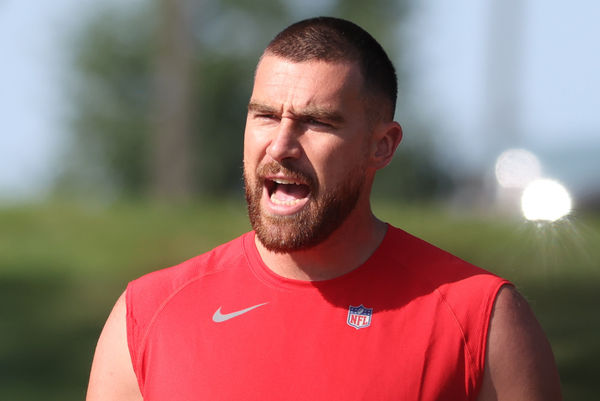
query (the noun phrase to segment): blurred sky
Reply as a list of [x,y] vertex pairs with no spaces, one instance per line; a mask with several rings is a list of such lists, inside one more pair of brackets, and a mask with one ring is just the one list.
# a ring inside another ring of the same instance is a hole
[[[401,30],[408,45],[406,56],[413,71],[411,86],[423,116],[433,120],[435,131],[434,141],[444,150],[447,161],[463,168],[486,169],[492,167],[494,157],[506,146],[526,147],[539,154],[548,174],[557,176],[573,189],[600,187],[600,34],[600,2],[593,0],[576,0],[569,2],[534,0],[505,0],[509,7],[519,8],[498,20],[498,9],[492,11],[494,0],[460,0],[449,2],[427,0],[416,2],[409,28]],[[117,0],[0,0],[0,199],[31,199],[44,193],[58,168],[67,137],[65,119],[67,107],[65,85],[67,63],[65,39],[97,7]],[[492,110],[486,95],[506,87],[513,88],[507,92],[517,98],[518,114],[514,118],[517,129],[509,134],[494,132],[485,116]],[[498,39],[516,40],[515,67],[499,84],[490,78],[490,71],[502,71],[502,61],[492,55],[504,54]],[[501,22],[501,31],[493,36],[493,17]]]

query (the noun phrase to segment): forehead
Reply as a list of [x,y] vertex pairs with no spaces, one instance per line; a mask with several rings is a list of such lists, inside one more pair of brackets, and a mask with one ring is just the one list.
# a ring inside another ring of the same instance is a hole
[[252,100],[278,107],[287,108],[303,108],[313,106],[326,106],[339,108],[350,107],[353,103],[362,101],[362,77],[358,67],[355,63],[341,62],[307,61],[297,63],[277,56],[265,54],[259,63],[256,72],[252,96]]

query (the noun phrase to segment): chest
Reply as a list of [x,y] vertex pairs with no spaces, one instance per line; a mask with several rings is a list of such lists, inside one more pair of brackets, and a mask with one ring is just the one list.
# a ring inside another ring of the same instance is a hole
[[[325,291],[281,291],[258,287],[221,289],[192,288],[170,301],[157,316],[148,332],[143,352],[144,395],[146,400],[231,400],[235,399],[256,400],[328,400],[333,399],[356,400],[404,400],[467,399],[469,368],[462,335],[435,295],[408,302],[393,301],[375,291],[348,290],[332,293]],[[400,296],[391,299],[401,300]]]

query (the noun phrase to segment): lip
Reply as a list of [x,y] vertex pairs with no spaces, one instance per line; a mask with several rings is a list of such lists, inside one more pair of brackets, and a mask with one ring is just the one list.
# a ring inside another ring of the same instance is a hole
[[312,193],[310,190],[305,197],[287,201],[279,201],[271,195],[275,185],[282,184],[294,184],[310,186],[301,180],[283,175],[274,175],[272,176],[263,177],[263,186],[262,201],[265,211],[269,214],[276,216],[290,216],[295,214],[304,208],[311,198]]

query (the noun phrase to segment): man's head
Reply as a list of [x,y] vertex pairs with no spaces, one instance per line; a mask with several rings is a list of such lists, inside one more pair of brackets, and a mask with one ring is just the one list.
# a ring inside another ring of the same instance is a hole
[[265,50],[264,55],[272,54],[297,63],[309,61],[340,62],[357,63],[363,79],[366,104],[370,116],[376,115],[389,121],[393,120],[396,105],[397,93],[397,79],[394,66],[381,46],[370,34],[356,24],[346,20],[330,17],[319,17],[301,21],[291,25],[278,34],[269,44]]
[[[291,252],[315,246],[327,238],[350,217],[356,224],[358,215],[370,217],[369,194],[374,172],[389,162],[401,137],[401,130],[398,124],[392,121],[396,87],[393,67],[379,45],[362,29],[346,21],[328,18],[319,18],[294,24],[276,37],[266,49],[257,67],[252,95],[249,103],[244,146],[244,175],[250,219],[260,241],[267,249],[277,252]],[[366,78],[369,72],[387,73],[387,80],[391,79],[393,88],[384,88],[381,77]]]

